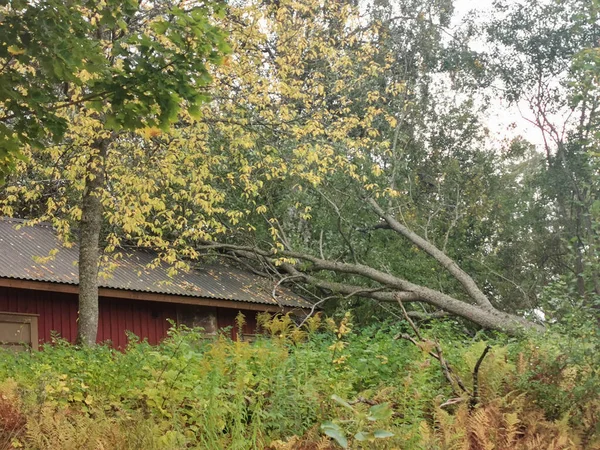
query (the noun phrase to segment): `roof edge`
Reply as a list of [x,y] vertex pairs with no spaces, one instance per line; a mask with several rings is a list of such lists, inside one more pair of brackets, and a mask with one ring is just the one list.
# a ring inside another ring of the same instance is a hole
[[[140,301],[195,305],[202,306],[214,306],[229,309],[241,309],[263,311],[279,312],[304,311],[310,309],[310,307],[293,306],[286,305],[270,304],[230,299],[180,295],[176,294],[157,293],[145,291],[140,291],[106,287],[100,287],[98,291],[100,297],[105,297],[126,299]],[[56,292],[68,294],[78,294],[79,290],[78,284],[65,283],[49,281],[30,280],[19,278],[0,278],[0,287],[16,288],[32,290]]]

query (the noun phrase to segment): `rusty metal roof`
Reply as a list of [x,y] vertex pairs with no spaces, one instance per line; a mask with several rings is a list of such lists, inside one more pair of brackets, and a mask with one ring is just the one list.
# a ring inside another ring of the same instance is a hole
[[[100,287],[153,293],[229,300],[298,308],[310,308],[311,304],[287,289],[277,288],[277,302],[272,298],[273,281],[224,263],[203,265],[186,272],[181,271],[173,277],[168,275],[169,265],[163,262],[154,269],[147,266],[157,258],[155,254],[140,250],[122,251],[123,258],[110,261],[117,266],[101,272],[99,280]],[[0,217],[0,278],[9,278],[78,285],[78,245],[68,248],[63,245],[49,224],[28,225],[25,220],[4,218]],[[52,257],[47,258],[55,248],[59,251]],[[106,277],[101,274],[107,272]]]

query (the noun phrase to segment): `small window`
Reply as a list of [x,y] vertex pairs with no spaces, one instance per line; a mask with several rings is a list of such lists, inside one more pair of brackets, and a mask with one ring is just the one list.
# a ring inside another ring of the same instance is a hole
[[4,312],[0,312],[0,347],[10,349],[16,351],[23,351],[30,348],[34,350],[38,350],[38,316],[31,314],[21,314]]

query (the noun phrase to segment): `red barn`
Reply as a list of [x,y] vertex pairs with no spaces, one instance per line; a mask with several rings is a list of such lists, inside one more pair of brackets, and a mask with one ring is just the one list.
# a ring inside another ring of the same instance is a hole
[[[285,289],[278,289],[276,300],[272,294],[274,283],[250,272],[222,263],[212,263],[172,277],[168,275],[169,266],[164,263],[152,268],[148,267],[156,255],[140,250],[133,250],[111,264],[100,274],[100,307],[98,342],[110,341],[114,346],[123,348],[127,343],[127,331],[153,344],[164,338],[170,326],[169,319],[179,324],[203,327],[207,333],[214,333],[221,328],[232,327],[232,337],[236,337],[235,318],[240,311],[247,317],[243,334],[254,334],[256,327],[256,314],[262,311],[277,312],[304,311],[312,305]],[[0,344],[6,346],[21,346],[24,342],[36,349],[40,343],[49,342],[54,333],[71,342],[76,339],[78,290],[78,246],[64,247],[49,224],[28,226],[24,220],[0,218]],[[49,258],[55,248],[59,252]]]

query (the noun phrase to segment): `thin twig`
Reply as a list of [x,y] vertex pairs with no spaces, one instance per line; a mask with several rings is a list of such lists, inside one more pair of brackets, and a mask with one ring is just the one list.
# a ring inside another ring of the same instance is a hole
[[322,229],[321,228],[319,242],[319,247],[320,255],[321,259],[325,259],[323,251],[323,238],[324,230]]
[[438,407],[443,408],[450,406],[460,403],[464,402],[466,400],[465,399],[461,397],[456,397],[458,398],[454,398],[450,399],[443,403]]
[[300,278],[304,278],[303,277],[302,275],[293,275],[285,277],[284,277],[279,280],[274,286],[272,292],[272,297],[279,306],[281,306],[278,301],[277,299],[276,292],[278,287],[283,283],[292,279]]
[[[313,304],[310,312],[306,316],[303,320],[298,326],[299,328],[303,326],[306,321],[313,315],[315,310],[317,306],[333,298],[338,297],[334,295],[330,296],[324,298]],[[374,292],[382,289],[378,288],[376,289],[358,289],[353,292],[349,293],[348,295],[344,296],[344,299],[348,299],[353,296],[361,293],[368,292]]]
[[490,272],[490,273],[511,284],[518,290],[520,291],[523,296],[525,301],[528,301],[528,296],[524,289],[520,286],[514,281],[508,278],[497,272],[491,268],[483,262],[477,259],[467,255],[467,258],[479,264]]
[[462,380],[453,370],[448,364],[443,356],[442,351],[440,344],[436,340],[435,345],[436,351],[439,357],[440,364],[442,365],[442,369],[449,379],[453,379],[463,393],[469,394],[468,390],[462,381]]
[[330,299],[334,297],[330,296],[322,299],[312,305],[311,310],[305,317],[298,326],[298,328],[301,328],[306,322],[314,313],[316,308],[321,304]]
[[336,213],[337,217],[337,227],[340,234],[342,238],[346,244],[355,264],[359,263],[358,262],[355,251],[349,238],[346,234],[343,229],[342,223],[344,220],[342,216],[341,211],[337,204],[326,195],[319,189],[315,188],[315,191],[323,197],[332,207]]
[[[428,354],[439,361],[443,374],[450,384],[455,395],[458,395],[455,385],[463,392],[468,394],[469,392],[460,378],[452,369],[448,364],[443,355],[442,349],[439,343],[436,340],[433,344],[436,352],[428,351]],[[402,302],[398,298],[398,302],[402,310],[404,317],[410,325],[416,335],[422,343],[431,343],[432,341],[427,340],[422,337],[418,329],[414,323],[410,318]],[[400,337],[411,342],[415,345],[421,348],[418,342],[407,334],[402,334],[396,335],[395,339]]]
[[398,302],[401,308],[405,318],[415,333],[419,340],[424,341],[424,340],[420,334],[419,330],[409,316],[404,306],[402,301],[398,298]]

